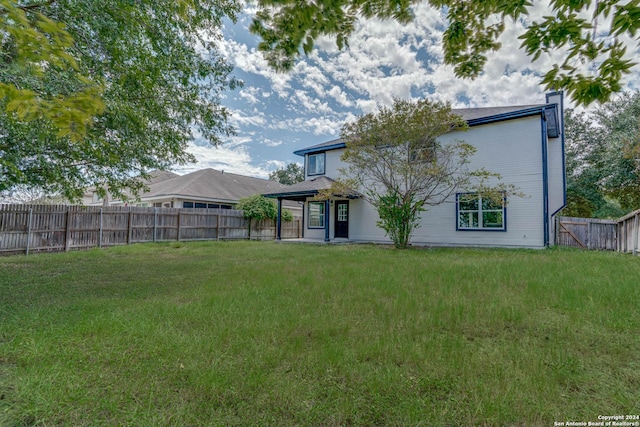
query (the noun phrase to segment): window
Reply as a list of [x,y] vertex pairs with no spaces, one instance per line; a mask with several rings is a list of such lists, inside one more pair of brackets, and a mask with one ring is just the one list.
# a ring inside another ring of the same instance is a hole
[[428,142],[420,145],[410,146],[408,150],[409,159],[409,163],[419,162],[422,163],[435,163],[436,159],[437,146],[435,142]]
[[348,221],[348,205],[346,204],[339,204],[337,207],[338,211],[337,216],[338,221],[339,221],[343,222]]
[[318,154],[309,154],[307,162],[307,176],[316,175],[320,175],[325,174],[325,153],[320,153]]
[[198,208],[221,209],[231,209],[234,207],[231,205],[226,204],[210,203],[198,202],[188,201],[184,201],[182,205],[184,209],[185,208]]
[[496,201],[490,198],[484,198],[476,194],[468,193],[457,195],[457,230],[477,230],[492,231],[490,230],[502,231],[506,230],[506,217],[505,198],[501,201]]
[[325,206],[324,202],[308,202],[308,228],[324,228],[325,224]]

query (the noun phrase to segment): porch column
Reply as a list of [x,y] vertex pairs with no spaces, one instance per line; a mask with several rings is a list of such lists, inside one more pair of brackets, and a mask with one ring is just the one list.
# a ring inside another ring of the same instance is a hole
[[276,240],[281,240],[281,227],[282,221],[281,217],[282,213],[282,198],[278,196],[277,201],[277,212],[276,233]]
[[325,237],[324,241],[329,243],[330,239],[330,230],[329,226],[330,224],[330,201],[325,199]]

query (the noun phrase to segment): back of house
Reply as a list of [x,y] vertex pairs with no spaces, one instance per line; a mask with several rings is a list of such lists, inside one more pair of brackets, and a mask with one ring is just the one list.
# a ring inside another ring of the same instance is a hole
[[[469,124],[468,132],[451,132],[440,137],[441,144],[463,139],[478,150],[471,159],[470,170],[484,168],[501,176],[500,182],[517,188],[518,196],[508,196],[502,205],[487,200],[465,188],[461,188],[444,203],[431,207],[421,215],[420,227],[415,230],[411,238],[412,245],[439,246],[476,246],[542,248],[554,243],[554,216],[564,207],[566,187],[565,178],[563,96],[561,92],[547,94],[545,104],[452,110]],[[298,150],[296,154],[304,157],[305,181],[278,192],[265,194],[279,200],[296,200],[304,203],[303,238],[321,241],[342,241],[390,243],[389,237],[375,224],[379,219],[376,209],[363,198],[337,196],[320,201],[315,198],[320,191],[331,187],[333,181],[341,175],[340,171],[345,165],[341,158],[346,146],[342,140],[337,139]]]

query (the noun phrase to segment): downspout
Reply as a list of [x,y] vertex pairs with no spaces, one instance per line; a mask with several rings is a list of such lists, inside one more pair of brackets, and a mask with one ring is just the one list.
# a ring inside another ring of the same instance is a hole
[[545,107],[543,107],[541,114],[541,138],[542,148],[543,196],[543,217],[544,215],[543,224],[544,225],[543,242],[545,247],[549,247],[549,199],[548,176],[548,158],[547,135],[547,125],[545,117]]

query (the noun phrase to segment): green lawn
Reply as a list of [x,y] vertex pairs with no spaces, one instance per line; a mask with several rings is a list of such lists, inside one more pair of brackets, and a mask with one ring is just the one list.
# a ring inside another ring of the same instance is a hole
[[565,421],[598,421],[598,415],[640,414],[640,258],[626,255],[553,249],[544,251],[450,249],[401,251],[368,245],[325,246],[245,242],[140,245],[82,252],[0,258],[0,426],[79,426],[336,425],[398,426],[481,425],[549,426]]

